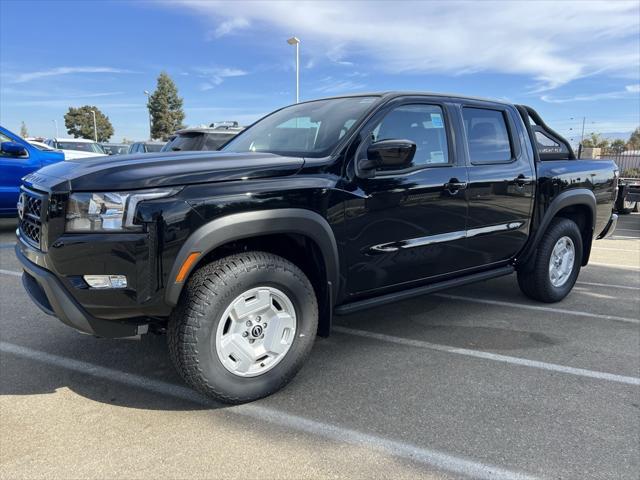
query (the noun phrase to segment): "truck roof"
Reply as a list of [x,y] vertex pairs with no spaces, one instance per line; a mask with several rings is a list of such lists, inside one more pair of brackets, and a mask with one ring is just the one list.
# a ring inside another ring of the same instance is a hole
[[397,97],[408,96],[424,96],[448,98],[463,99],[488,102],[506,105],[513,105],[513,103],[503,100],[494,99],[474,96],[468,96],[452,93],[441,93],[425,91],[380,91],[378,92],[366,92],[351,94],[346,94],[309,100],[302,103],[319,100],[323,100],[337,98],[362,97],[369,97],[376,96],[386,100]]

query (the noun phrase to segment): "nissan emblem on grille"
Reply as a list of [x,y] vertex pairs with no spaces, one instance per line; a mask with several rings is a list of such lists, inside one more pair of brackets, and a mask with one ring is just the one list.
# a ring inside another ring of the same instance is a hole
[[18,200],[17,207],[17,212],[20,220],[22,220],[24,216],[25,200],[26,195],[23,193],[21,193]]

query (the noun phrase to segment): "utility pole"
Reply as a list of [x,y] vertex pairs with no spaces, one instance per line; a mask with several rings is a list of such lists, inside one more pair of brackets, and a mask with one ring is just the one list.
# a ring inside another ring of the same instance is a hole
[[51,121],[54,123],[55,127],[55,134],[56,138],[59,138],[58,125],[56,118]]

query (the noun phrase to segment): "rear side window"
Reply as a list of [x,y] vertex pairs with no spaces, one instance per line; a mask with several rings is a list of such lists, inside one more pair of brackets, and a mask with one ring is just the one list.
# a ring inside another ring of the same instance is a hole
[[478,108],[465,107],[463,110],[463,116],[470,159],[472,164],[502,163],[511,161],[513,157],[505,116],[503,111]]

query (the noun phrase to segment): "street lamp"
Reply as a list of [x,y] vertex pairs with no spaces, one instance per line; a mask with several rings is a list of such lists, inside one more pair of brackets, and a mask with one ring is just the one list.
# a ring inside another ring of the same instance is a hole
[[299,47],[300,41],[297,37],[293,36],[287,40],[287,43],[292,46],[295,45],[296,69],[296,103],[299,103]]
[[150,96],[150,92],[144,89],[144,93],[147,97],[147,107],[149,111],[148,117],[149,121],[149,140],[152,140],[152,122],[151,113],[149,109]]
[[96,143],[98,142],[97,127],[96,117],[96,113],[95,110],[92,110],[90,111],[93,116],[94,134],[94,139]]
[[58,128],[58,124],[56,119],[53,119],[52,122],[54,123],[55,127],[55,132],[56,138],[59,138]]

